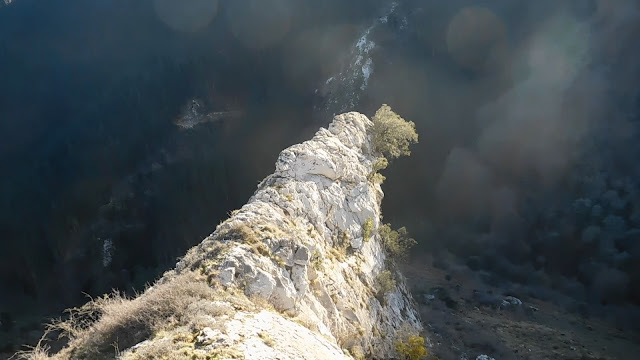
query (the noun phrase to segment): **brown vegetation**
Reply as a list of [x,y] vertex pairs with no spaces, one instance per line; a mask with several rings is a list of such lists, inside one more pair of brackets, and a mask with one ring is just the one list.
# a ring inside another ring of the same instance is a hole
[[[111,359],[120,354],[120,350],[127,349],[147,339],[167,339],[154,343],[154,349],[142,348],[126,357],[133,359],[146,359],[170,357],[172,353],[181,357],[188,353],[195,359],[200,359],[199,355],[193,351],[198,332],[206,326],[215,328],[217,317],[225,314],[230,315],[238,309],[256,311],[260,309],[242,293],[207,285],[207,278],[192,271],[174,276],[168,280],[151,287],[137,298],[129,299],[117,293],[95,299],[81,307],[70,310],[68,320],[53,322],[42,341],[31,351],[19,353],[17,358],[34,360],[49,359]],[[68,339],[66,347],[52,357],[47,354],[47,343],[53,333]]]

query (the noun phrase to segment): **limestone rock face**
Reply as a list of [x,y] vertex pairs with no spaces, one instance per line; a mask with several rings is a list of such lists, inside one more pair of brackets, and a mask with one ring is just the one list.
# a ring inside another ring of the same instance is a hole
[[[190,250],[173,271],[174,275],[199,270],[209,281],[210,285],[223,291],[241,293],[257,304],[264,304],[259,312],[239,310],[219,321],[214,331],[210,327],[202,328],[196,340],[201,351],[218,347],[230,349],[247,359],[318,359],[387,358],[394,357],[395,334],[402,328],[420,331],[420,322],[401,275],[397,274],[396,287],[382,295],[376,288],[376,276],[386,268],[385,255],[377,231],[380,221],[380,206],[383,195],[380,186],[367,179],[376,158],[366,131],[373,124],[362,114],[352,112],[336,116],[328,129],[321,128],[312,139],[285,149],[279,156],[274,173],[263,180],[246,205],[236,211],[199,245]],[[363,239],[363,226],[368,219],[374,223],[368,239]],[[146,346],[154,346],[154,340],[148,340],[123,353],[132,353]],[[157,286],[172,279],[166,276]]]

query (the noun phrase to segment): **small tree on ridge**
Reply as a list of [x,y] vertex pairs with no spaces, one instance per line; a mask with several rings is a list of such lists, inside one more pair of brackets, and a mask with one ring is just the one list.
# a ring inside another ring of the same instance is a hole
[[418,135],[415,129],[415,125],[412,121],[407,121],[391,110],[390,106],[383,104],[376,112],[372,119],[373,125],[372,133],[374,150],[391,159],[410,154],[409,146],[414,143],[418,143]]

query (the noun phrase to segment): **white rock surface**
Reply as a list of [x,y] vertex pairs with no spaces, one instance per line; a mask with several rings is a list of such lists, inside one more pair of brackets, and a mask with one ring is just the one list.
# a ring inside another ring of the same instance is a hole
[[[350,359],[350,353],[362,352],[369,358],[387,359],[394,356],[394,336],[401,327],[420,329],[420,322],[402,277],[398,274],[397,288],[383,296],[382,304],[376,296],[375,278],[385,267],[385,256],[377,231],[380,221],[380,205],[383,195],[380,186],[367,180],[373,162],[376,158],[366,131],[372,124],[364,115],[353,112],[336,116],[328,129],[320,129],[312,139],[285,149],[279,156],[274,173],[263,180],[250,200],[177,264],[176,273],[204,268],[207,276],[214,276],[222,289],[238,289],[250,298],[260,298],[274,307],[257,313],[238,312],[227,320],[223,329],[202,328],[198,341],[205,347],[223,344],[241,352],[246,359]],[[363,225],[368,218],[373,220],[373,235],[369,241],[363,241]],[[214,254],[211,249],[221,243],[229,244],[228,250],[221,254]],[[233,232],[241,228],[246,239],[236,239]]]

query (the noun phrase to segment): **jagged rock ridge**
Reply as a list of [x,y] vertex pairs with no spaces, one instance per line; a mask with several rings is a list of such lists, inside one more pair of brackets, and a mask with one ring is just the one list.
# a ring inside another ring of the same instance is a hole
[[[380,220],[380,206],[383,195],[380,185],[369,180],[372,164],[380,156],[374,152],[367,131],[373,125],[365,115],[353,112],[336,116],[328,129],[321,128],[312,139],[285,149],[277,160],[275,172],[262,181],[248,203],[217,227],[216,231],[191,250],[151,288],[127,305],[134,323],[143,311],[157,312],[161,324],[148,329],[136,323],[128,327],[119,320],[101,320],[92,325],[94,339],[72,340],[67,352],[70,358],[97,358],[95,348],[117,347],[116,356],[123,359],[153,358],[160,352],[165,356],[182,356],[195,359],[222,358],[266,359],[319,359],[390,358],[395,356],[394,344],[399,332],[418,332],[421,327],[413,302],[399,273],[394,286],[382,292],[376,283],[378,274],[389,268],[377,231]],[[173,307],[182,313],[174,316],[168,302],[179,304]],[[180,296],[190,296],[196,300],[175,301]],[[365,231],[365,222],[373,223],[372,229]],[[123,342],[125,328],[131,336]]]
[[[278,159],[275,172],[260,183],[257,191],[247,204],[226,221],[208,238],[176,267],[177,272],[201,266],[207,257],[207,250],[213,242],[232,240],[220,234],[231,233],[239,227],[249,227],[266,247],[266,256],[252,251],[252,245],[244,243],[233,247],[216,268],[222,286],[244,286],[246,295],[265,298],[277,309],[300,319],[319,335],[318,342],[329,340],[332,346],[323,348],[328,352],[315,354],[314,358],[334,358],[341,348],[350,349],[360,347],[364,352],[377,357],[388,357],[393,351],[393,336],[381,337],[394,334],[406,323],[415,328],[421,327],[408,293],[402,284],[396,290],[386,294],[382,305],[376,297],[375,276],[385,269],[385,255],[377,236],[363,240],[363,224],[369,219],[373,220],[375,230],[379,225],[380,205],[383,195],[381,188],[367,179],[375,158],[367,133],[371,123],[364,115],[353,112],[337,116],[327,129],[322,129],[310,140],[282,151]],[[300,344],[302,353],[295,356],[306,356],[310,344]]]

